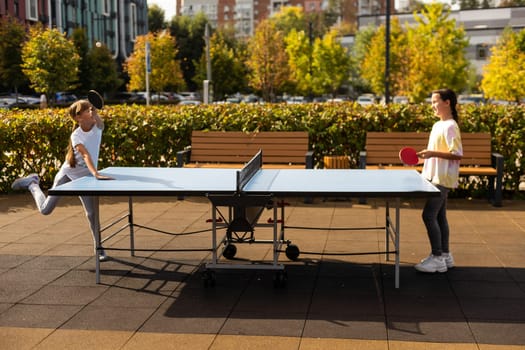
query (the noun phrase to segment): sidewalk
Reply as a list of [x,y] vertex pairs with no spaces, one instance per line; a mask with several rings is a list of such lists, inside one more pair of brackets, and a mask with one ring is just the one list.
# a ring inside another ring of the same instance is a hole
[[[457,266],[444,274],[426,275],[416,272],[412,266],[429,253],[429,247],[421,215],[423,201],[405,200],[401,212],[401,287],[395,290],[393,264],[382,255],[334,255],[313,253],[384,251],[384,231],[288,230],[287,237],[303,251],[297,262],[288,261],[284,255],[280,258],[286,266],[289,281],[284,289],[273,287],[273,271],[218,270],[215,286],[205,288],[201,279],[202,265],[209,260],[209,252],[138,252],[134,258],[124,251],[107,251],[112,259],[101,264],[101,284],[96,285],[92,241],[78,198],[66,198],[50,217],[38,214],[29,194],[0,195],[0,349],[273,349],[403,349],[525,349],[525,201],[505,201],[502,208],[495,208],[483,200],[450,199],[448,212],[451,229],[451,246]],[[356,200],[315,201],[311,206],[292,200],[287,212],[287,225],[325,227],[384,226],[384,201],[372,200],[366,205],[359,205]],[[210,206],[206,199],[138,198],[135,202],[135,222],[170,232],[193,232],[209,228]],[[165,235],[143,229],[136,229],[136,248],[210,248],[210,232],[184,236]],[[238,245],[237,259],[271,259],[270,244]],[[127,208],[127,200],[120,198],[102,198],[101,217],[104,224]],[[106,244],[111,248],[129,247],[129,237],[122,233]],[[255,230],[257,239],[271,234],[267,228]]]

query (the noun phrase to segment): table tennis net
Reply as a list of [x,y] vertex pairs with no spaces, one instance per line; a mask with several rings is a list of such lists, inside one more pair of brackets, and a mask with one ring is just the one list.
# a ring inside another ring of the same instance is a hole
[[237,171],[237,192],[241,192],[244,187],[257,172],[262,166],[262,150],[259,151],[241,170]]

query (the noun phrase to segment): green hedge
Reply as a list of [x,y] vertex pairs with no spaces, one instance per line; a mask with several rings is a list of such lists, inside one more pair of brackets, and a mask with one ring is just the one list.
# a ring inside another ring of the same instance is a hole
[[[186,106],[148,106],[131,105],[107,106],[102,112],[106,123],[99,164],[99,168],[110,166],[148,166],[171,167],[176,165],[176,152],[190,144],[191,130],[282,131],[305,130],[310,134],[310,146],[314,153],[316,165],[322,168],[322,156],[349,154],[352,168],[358,166],[359,151],[364,149],[367,131],[429,131],[435,119],[429,105],[378,105],[363,107],[353,103],[334,104],[299,104],[295,105],[277,104],[237,104]],[[1,123],[0,128],[1,169],[0,192],[8,193],[10,183],[16,178],[31,172],[40,173],[44,187],[49,187],[65,156],[65,151],[73,124],[65,109],[48,109],[44,110],[6,111],[0,112]],[[504,186],[507,192],[513,194],[518,192],[519,181],[524,169],[525,106],[486,106],[464,105],[459,112],[462,132],[491,132],[493,151],[501,153],[505,160]],[[485,183],[463,183],[463,188],[470,190],[483,190]]]

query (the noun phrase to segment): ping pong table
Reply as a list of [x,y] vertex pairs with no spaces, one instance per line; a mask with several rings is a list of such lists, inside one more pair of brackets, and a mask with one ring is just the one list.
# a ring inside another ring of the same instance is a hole
[[[414,170],[288,169],[264,169],[261,150],[242,169],[197,168],[110,167],[99,171],[105,175],[112,176],[115,180],[104,181],[88,176],[50,189],[49,194],[61,196],[94,196],[96,205],[96,229],[99,233],[96,244],[96,283],[100,283],[100,270],[99,253],[103,248],[102,244],[115,235],[129,228],[131,256],[137,250],[159,250],[155,249],[135,249],[134,244],[134,226],[151,229],[134,223],[132,198],[138,196],[203,196],[208,198],[212,206],[211,230],[212,234],[211,248],[199,249],[173,249],[167,251],[207,250],[212,253],[211,261],[207,263],[203,279],[206,284],[214,284],[214,269],[270,269],[276,271],[275,284],[280,286],[286,282],[286,272],[283,264],[279,262],[280,253],[284,251],[289,259],[296,260],[300,253],[299,248],[285,238],[285,198],[320,198],[337,197],[380,198],[385,200],[385,226],[374,228],[386,230],[386,250],[376,254],[395,255],[395,287],[399,289],[400,247],[400,199],[404,197],[419,198],[438,196],[440,191]],[[269,263],[225,263],[221,256],[231,260],[236,252],[235,243],[257,243],[273,244],[273,261]],[[100,227],[99,212],[99,196],[125,196],[129,198],[128,213],[104,228]],[[255,240],[254,229],[261,226],[273,227],[273,239],[265,241]],[[102,233],[118,222],[127,219],[127,223],[103,239]],[[258,221],[265,209],[273,210],[273,219],[266,223]],[[221,239],[218,234],[219,229],[226,229],[226,234]],[[389,214],[392,202],[395,215]],[[395,249],[389,248],[392,242]]]

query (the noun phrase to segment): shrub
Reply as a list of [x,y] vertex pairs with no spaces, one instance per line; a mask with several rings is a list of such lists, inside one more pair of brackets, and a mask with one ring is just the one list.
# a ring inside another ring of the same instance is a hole
[[[188,106],[162,106],[124,105],[106,106],[102,112],[106,124],[100,153],[99,168],[110,166],[138,166],[171,167],[176,165],[176,152],[191,144],[191,130],[270,131],[308,131],[316,165],[321,167],[323,155],[349,155],[351,167],[358,167],[359,151],[364,150],[367,131],[429,131],[436,119],[429,105],[409,105],[401,104],[362,106],[351,102],[332,104],[227,104]],[[65,109],[47,109],[43,110],[14,110],[0,112],[0,134],[1,164],[0,192],[6,193],[14,179],[30,172],[40,173],[44,187],[49,187],[65,156],[65,151],[73,124]],[[462,105],[460,112],[460,124],[463,132],[491,132],[493,151],[501,153],[505,160],[504,188],[509,192],[516,194],[524,167],[525,131],[525,110],[524,106]],[[472,182],[463,185],[470,192],[485,187],[485,183]]]

